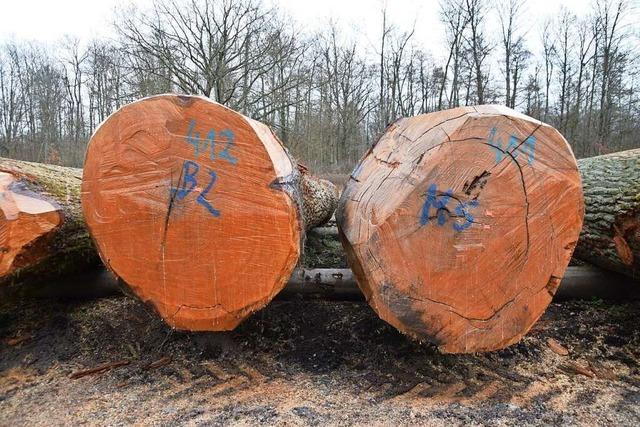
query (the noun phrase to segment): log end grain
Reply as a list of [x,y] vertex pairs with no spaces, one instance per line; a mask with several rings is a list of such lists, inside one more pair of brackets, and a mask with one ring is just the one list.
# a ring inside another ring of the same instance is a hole
[[80,187],[82,171],[80,169],[0,158],[0,286],[34,284],[41,284],[62,275],[78,273],[96,266],[99,262],[86,228],[81,212],[80,203]]
[[208,99],[191,96],[162,95],[141,100],[123,107],[102,124],[91,139],[87,153],[82,189],[83,208],[88,226],[104,263],[143,300],[151,303],[171,327],[189,330],[229,330],[254,311],[264,306],[285,284],[299,258],[302,233],[300,197],[297,187],[299,176],[296,166],[282,145],[267,127]]
[[541,315],[551,300],[567,266],[579,235],[584,211],[580,178],[572,151],[566,141],[554,128],[503,107],[480,106],[461,108],[399,120],[391,126],[355,169],[345,187],[337,212],[341,238],[358,283],[371,305],[380,317],[408,335],[436,343],[444,352],[469,352],[499,349],[518,341]]
[[0,277],[5,277],[26,266],[30,265],[47,256],[46,245],[41,244],[62,222],[62,215],[59,208],[54,202],[44,199],[41,195],[31,191],[14,174],[6,172],[0,172],[0,228]]

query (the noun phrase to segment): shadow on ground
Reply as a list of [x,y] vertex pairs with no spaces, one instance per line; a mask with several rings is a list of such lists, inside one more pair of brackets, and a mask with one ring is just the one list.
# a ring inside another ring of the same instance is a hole
[[[637,426],[640,421],[640,302],[613,305],[602,301],[554,303],[523,342],[502,351],[473,355],[442,355],[433,345],[413,342],[377,318],[366,304],[307,301],[276,301],[243,323],[235,332],[214,334],[172,332],[144,305],[125,296],[86,301],[28,300],[0,305],[0,417],[5,424],[73,424],[83,421],[100,424],[140,422],[170,424],[286,423],[291,424],[361,423],[434,424],[489,423],[493,424],[608,423]],[[73,380],[72,373],[120,360],[129,364]],[[551,337],[570,351],[566,357],[558,354],[548,346]]]

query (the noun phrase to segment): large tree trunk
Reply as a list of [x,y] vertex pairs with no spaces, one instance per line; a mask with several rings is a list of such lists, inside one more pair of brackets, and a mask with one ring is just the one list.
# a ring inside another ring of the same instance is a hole
[[391,126],[355,169],[342,195],[336,216],[350,265],[368,301],[379,316],[406,334],[434,342],[445,352],[471,352],[499,349],[517,341],[525,334],[549,304],[566,269],[580,232],[583,215],[582,191],[576,161],[566,141],[554,128],[503,107],[479,106],[462,108],[399,120]]
[[64,274],[71,274],[99,264],[99,259],[94,249],[85,226],[80,206],[80,186],[82,170],[78,169],[0,158],[0,272],[0,287],[49,280]]
[[634,278],[640,278],[640,148],[627,151],[578,160],[578,165],[582,177],[586,210],[585,215],[585,222],[575,253],[576,257],[602,267],[622,273]]
[[295,163],[281,143],[267,127],[208,99],[191,96],[162,95],[144,99],[121,108],[102,124],[91,139],[86,158],[82,188],[83,209],[87,223],[103,262],[142,299],[151,303],[171,326],[189,330],[228,330],[270,301],[284,286],[298,260],[306,228],[330,219],[337,202],[336,188],[326,181],[314,179]]

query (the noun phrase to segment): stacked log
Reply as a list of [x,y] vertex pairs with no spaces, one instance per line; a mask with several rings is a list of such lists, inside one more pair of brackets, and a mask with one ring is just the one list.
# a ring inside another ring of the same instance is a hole
[[80,207],[80,186],[82,170],[78,169],[0,158],[0,287],[46,281],[54,279],[62,275],[72,274],[99,265],[99,260],[89,237]]
[[391,125],[356,167],[344,189],[336,215],[341,236],[350,265],[365,296],[379,316],[406,334],[433,342],[446,352],[472,352],[499,349],[518,341],[538,319],[552,299],[568,264],[580,232],[584,211],[580,179],[575,159],[565,139],[552,127],[503,107],[480,106],[460,108],[400,120]]
[[82,187],[82,205],[87,224],[103,262],[143,300],[150,302],[171,327],[188,330],[230,330],[250,314],[267,304],[285,285],[298,261],[306,227],[316,226],[331,217],[337,201],[337,191],[329,182],[315,179],[295,163],[281,143],[266,126],[205,98],[190,96],[160,95],[127,105],[109,117],[91,138],[86,157]]
[[[541,314],[555,292],[573,248],[581,220],[581,196],[575,161],[564,139],[550,127],[504,108],[481,106],[404,119],[392,125],[354,171],[344,193],[338,218],[342,240],[360,287],[381,317],[409,335],[435,342],[445,351],[460,352],[497,349],[517,341]],[[143,100],[120,109],[97,130],[89,148],[83,193],[85,213],[104,262],[144,300],[152,303],[172,327],[193,330],[228,330],[270,300],[288,282],[288,295],[309,295],[332,299],[357,299],[343,253],[336,244],[337,229],[317,228],[308,234],[304,231],[327,222],[336,204],[335,186],[311,176],[305,168],[296,164],[268,128],[204,98],[166,95]],[[80,209],[81,170],[0,158],[0,285],[48,281],[96,266],[99,261]],[[637,279],[638,260],[638,177],[640,149],[580,160],[578,166],[584,184],[585,222],[574,256]],[[322,267],[326,269],[294,271],[306,233],[306,267]],[[584,275],[577,274],[570,282],[579,287]],[[603,279],[589,271],[590,285]]]
[[622,273],[633,278],[640,278],[640,149],[626,151],[578,160],[584,188],[585,210],[585,221],[575,253],[576,257],[604,268]]

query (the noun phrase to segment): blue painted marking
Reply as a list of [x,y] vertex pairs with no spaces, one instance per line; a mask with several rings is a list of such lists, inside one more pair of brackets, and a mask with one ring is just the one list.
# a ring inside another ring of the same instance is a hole
[[[439,195],[436,184],[431,184],[427,191],[425,201],[422,207],[419,221],[421,226],[426,225],[430,219],[429,215],[432,208],[436,209],[437,225],[443,227],[447,220],[448,216],[445,211],[448,204],[451,200],[454,192],[450,189]],[[459,217],[464,218],[464,223],[453,222],[453,229],[459,232],[465,230],[473,224],[474,216],[470,213],[469,209],[478,207],[479,202],[475,199],[465,202],[459,202],[455,209],[455,214]]]
[[203,151],[206,151],[208,146],[210,146],[210,158],[211,160],[215,160],[215,132],[212,128],[208,133],[203,145]]
[[196,120],[191,120],[189,126],[187,134],[187,143],[194,147],[194,156],[196,159],[199,155],[200,133],[195,131],[194,130],[196,124]]
[[[172,188],[171,191],[172,197],[178,200],[183,200],[192,192],[197,185],[197,175],[201,167],[194,161],[187,160],[183,162],[182,178],[178,185],[178,188]],[[204,190],[199,193],[196,199],[197,203],[205,207],[213,216],[218,217],[220,216],[220,210],[215,209],[207,199],[207,196],[213,187],[217,179],[217,174],[213,171],[209,171],[209,182]]]
[[231,155],[230,150],[233,148],[235,140],[235,135],[230,129],[226,129],[220,132],[221,136],[225,135],[227,141],[223,150],[219,154],[219,158],[223,158],[233,165],[237,165],[237,159]]
[[533,164],[535,157],[535,153],[536,137],[532,136],[530,136],[525,140],[524,144],[524,148],[528,151],[528,164],[531,165]]
[[496,138],[497,128],[493,127],[490,131],[487,140],[488,143],[495,152],[495,159],[497,164],[506,157],[505,151],[511,153],[511,155],[514,159],[518,157],[518,152],[516,152],[516,148],[520,146],[517,150],[524,152],[527,156],[527,161],[529,165],[532,165],[535,159],[535,148],[536,138],[532,136],[527,137],[521,147],[519,141],[516,135],[511,135],[509,138],[509,142],[505,150],[503,147],[503,142],[499,139]]
[[502,148],[502,142],[499,140],[496,141],[495,138],[497,132],[497,128],[493,127],[490,132],[488,138],[488,142],[493,150],[495,150],[495,159],[496,163],[500,162],[504,156]]
[[212,206],[206,198],[207,195],[211,190],[216,181],[217,177],[216,173],[213,171],[209,171],[210,180],[208,184],[204,190],[199,194],[197,198],[197,202],[205,207],[213,216],[218,217],[220,216],[220,212]]
[[[193,155],[196,160],[199,157],[200,153],[209,150],[209,157],[211,161],[217,158],[223,159],[233,165],[237,165],[238,159],[232,155],[231,151],[234,147],[235,141],[235,135],[233,131],[229,129],[225,129],[216,133],[216,129],[210,129],[207,133],[206,138],[202,141],[200,132],[195,131],[197,123],[195,119],[191,119],[189,124],[186,136],[186,142],[194,147]],[[182,178],[178,188],[171,188],[171,196],[178,200],[183,200],[194,190],[197,185],[197,176],[201,168],[199,164],[191,160],[185,160],[183,164],[182,174]],[[217,175],[215,171],[208,170],[209,181],[205,189],[198,194],[196,199],[197,203],[205,207],[210,214],[216,217],[220,217],[220,211],[212,206],[207,197],[217,180]],[[215,140],[216,134],[223,138],[226,142],[222,150],[216,154],[215,149]]]
[[437,192],[437,188],[436,184],[431,184],[427,192],[426,198],[421,211],[420,222],[421,225],[426,225],[429,220],[429,215],[431,207],[434,207],[436,210],[438,225],[442,226],[446,221],[446,216],[443,210],[445,208],[453,194],[452,190],[448,190],[438,198],[436,194]]
[[454,222],[453,227],[458,232],[462,231],[468,228],[473,224],[474,216],[469,212],[468,207],[475,208],[479,205],[478,200],[474,199],[473,200],[466,202],[458,204],[455,210],[456,215],[460,216],[464,216],[465,222],[461,224]]
[[[194,147],[194,158],[198,158],[201,152],[206,152],[208,148],[210,151],[209,158],[212,160],[216,160],[215,143],[216,130],[212,129],[209,130],[204,141],[201,140],[201,132],[195,132],[196,122],[193,118],[188,125],[186,142]],[[225,129],[218,132],[218,135],[226,140],[226,142],[222,150],[217,155],[218,158],[223,159],[233,165],[237,165],[238,159],[232,155],[231,151],[235,145],[235,135],[233,131],[229,129]],[[200,146],[202,142],[202,147]]]
[[197,174],[200,168],[198,164],[192,161],[185,161],[183,164],[182,179],[180,183],[179,182],[180,187],[176,189],[172,189],[172,193],[175,193],[175,197],[179,200],[183,199],[194,189],[197,184],[196,174]]
[[511,135],[509,139],[509,142],[505,151],[507,152],[511,152],[512,155],[514,159],[516,158],[518,153],[517,154],[514,150],[518,147],[518,140],[516,136],[515,135]]

